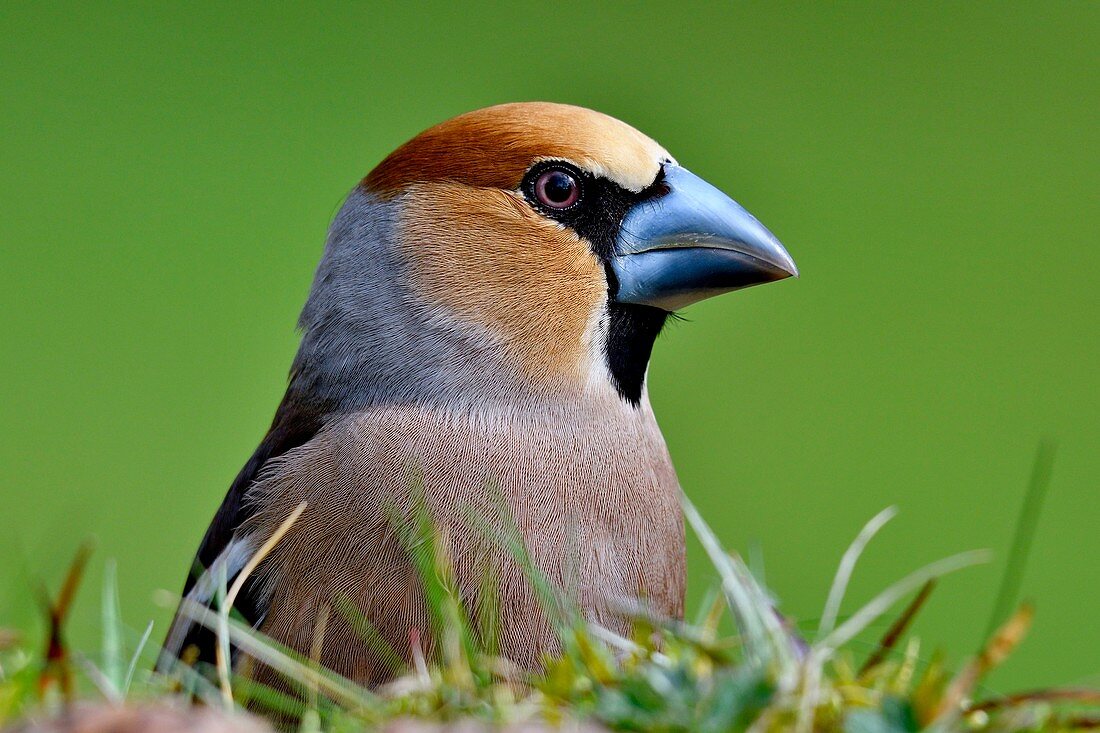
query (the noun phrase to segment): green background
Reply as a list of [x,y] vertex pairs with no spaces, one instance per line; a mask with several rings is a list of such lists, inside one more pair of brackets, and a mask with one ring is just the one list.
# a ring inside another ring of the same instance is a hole
[[[839,556],[865,520],[889,504],[902,509],[858,567],[846,612],[915,566],[960,550],[992,547],[999,560],[945,580],[919,624],[927,653],[942,644],[956,662],[979,645],[1036,448],[1043,435],[1059,442],[1053,484],[1024,580],[1024,596],[1037,600],[1037,627],[1009,665],[990,681],[995,688],[1100,681],[1100,440],[1097,313],[1100,282],[1097,40],[1100,30],[1098,3],[695,4],[680,3],[579,6],[328,5],[313,7],[177,4],[46,7],[0,4],[0,308],[2,323],[0,426],[0,624],[25,624],[36,614],[27,585],[40,577],[55,585],[81,537],[99,537],[95,569],[77,610],[76,637],[94,645],[101,562],[118,558],[125,616],[134,627],[154,613],[162,633],[166,614],[151,601],[154,588],[178,589],[203,530],[231,480],[267,427],[297,341],[294,327],[331,217],[348,189],[391,149],[424,127],[463,111],[502,101],[544,99],[584,104],[622,118],[661,141],[683,163],[731,194],[775,231],[799,263],[803,278],[704,302],[661,337],[650,373],[651,394],[685,487],[731,548],[761,547],[769,583],[795,617],[818,617]],[[693,598],[702,587],[707,565],[693,549]]]

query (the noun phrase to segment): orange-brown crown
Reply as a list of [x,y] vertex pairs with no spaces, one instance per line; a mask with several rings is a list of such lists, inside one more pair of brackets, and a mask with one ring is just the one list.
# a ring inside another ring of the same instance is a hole
[[531,102],[498,105],[458,116],[425,131],[400,147],[380,163],[362,182],[363,188],[387,199],[415,183],[452,182],[477,187],[515,189],[532,163],[545,159],[566,159],[589,171],[606,177],[628,189],[639,191],[654,181],[662,160],[670,159],[667,152],[651,139],[619,120],[585,108],[555,103]]

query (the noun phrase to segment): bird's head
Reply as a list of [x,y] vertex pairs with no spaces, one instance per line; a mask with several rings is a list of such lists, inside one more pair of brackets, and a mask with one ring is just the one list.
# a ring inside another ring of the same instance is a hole
[[777,239],[737,203],[681,166],[655,141],[616,119],[579,107],[545,103],[504,104],[465,114],[428,129],[393,152],[360,183],[336,219],[302,322],[305,334],[295,373],[306,372],[313,385],[335,379],[339,401],[392,399],[396,395],[453,399],[515,395],[515,390],[546,396],[601,391],[636,406],[643,397],[645,372],[653,342],[670,312],[712,295],[796,275],[795,264]]

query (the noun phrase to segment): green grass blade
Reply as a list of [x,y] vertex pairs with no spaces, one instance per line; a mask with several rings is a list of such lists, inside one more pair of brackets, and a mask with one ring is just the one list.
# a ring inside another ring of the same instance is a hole
[[991,638],[998,628],[1008,617],[1016,605],[1026,565],[1032,546],[1043,504],[1050,485],[1056,448],[1054,442],[1043,440],[1037,450],[1027,490],[1017,519],[1013,541],[1010,547],[1005,571],[983,640]]
[[[241,651],[273,669],[290,681],[315,685],[333,701],[355,710],[380,709],[380,700],[368,690],[330,670],[316,667],[307,659],[248,625],[231,617],[224,620],[230,641]],[[216,631],[223,620],[218,618],[218,614],[203,605],[185,598],[180,601],[179,609],[184,616],[206,628]]]
[[353,630],[368,647],[377,654],[387,670],[396,675],[405,671],[408,666],[396,649],[383,638],[377,628],[360,608],[347,595],[340,595],[335,600],[335,609],[351,626]]
[[225,563],[218,563],[218,584],[216,594],[217,611],[216,615],[217,623],[215,629],[218,659],[217,670],[224,705],[227,711],[231,711],[233,707],[233,699],[230,679],[231,649],[230,639],[228,630],[229,606],[227,602],[227,579]]
[[815,650],[835,650],[847,643],[902,598],[915,591],[927,582],[960,569],[989,561],[991,554],[987,551],[972,551],[955,555],[932,563],[921,568],[895,583],[880,593],[827,636],[814,644]]
[[839,565],[829,592],[816,637],[818,639],[824,638],[834,629],[843,599],[856,564],[866,547],[873,538],[897,513],[896,507],[888,507],[877,514],[864,526],[845,552]]
[[751,592],[734,568],[732,560],[722,547],[716,536],[688,498],[681,494],[686,519],[692,527],[720,577],[722,589],[742,635],[746,658],[752,664],[764,666],[772,657],[768,647],[766,633],[760,610],[755,603]]
[[141,655],[144,650],[151,635],[155,623],[150,619],[140,639],[130,660],[121,691],[124,698],[129,692]]
[[110,560],[105,564],[101,608],[101,616],[103,629],[102,676],[104,684],[112,690],[112,696],[119,700],[122,700],[124,685],[121,640],[121,622],[118,597],[117,566],[114,560]]

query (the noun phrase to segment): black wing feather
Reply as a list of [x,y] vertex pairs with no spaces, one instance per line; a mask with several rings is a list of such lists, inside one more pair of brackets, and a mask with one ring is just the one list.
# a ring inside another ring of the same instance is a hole
[[[192,571],[186,579],[183,591],[184,598],[191,591],[197,581],[229,545],[237,528],[250,517],[244,500],[249,489],[266,464],[271,460],[307,443],[320,431],[328,410],[324,406],[300,399],[300,394],[291,388],[284,397],[266,435],[234,480],[204,536],[197,553]],[[169,652],[177,654],[194,646],[198,652],[197,661],[214,664],[216,639],[212,630],[192,623],[182,644]],[[256,588],[247,580],[233,606],[252,626],[258,624],[263,612],[259,607]]]

